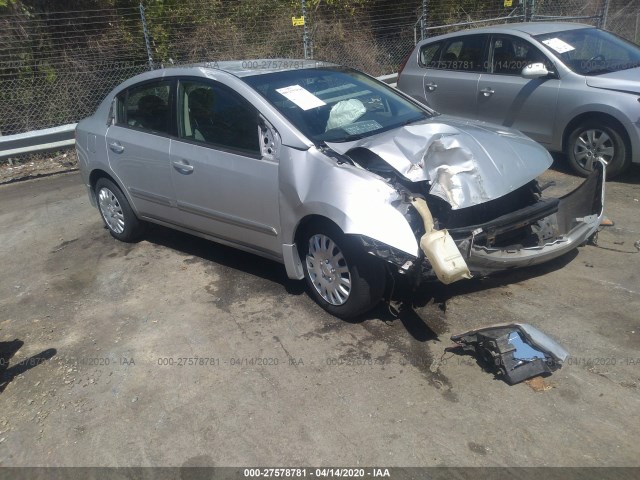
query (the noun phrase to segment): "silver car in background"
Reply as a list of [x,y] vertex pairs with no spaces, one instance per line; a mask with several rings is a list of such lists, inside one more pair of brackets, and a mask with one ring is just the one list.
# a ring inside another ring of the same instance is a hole
[[565,152],[572,167],[578,174],[587,175],[597,160],[606,160],[609,179],[621,173],[633,162],[640,163],[640,47],[610,33],[591,26],[572,23],[543,23],[531,22],[479,28],[433,37],[420,42],[413,50],[399,76],[397,88],[439,112],[493,123],[520,130],[552,151]]
[[112,90],[92,116],[79,122],[76,133],[80,170],[90,198],[114,238],[130,242],[140,237],[146,221],[168,226],[283,263],[290,279],[306,279],[311,296],[328,312],[346,319],[369,310],[385,296],[387,280],[398,275],[408,276],[413,285],[428,277],[447,283],[551,260],[581,245],[597,230],[603,209],[605,164],[600,164],[582,185],[564,198],[545,198],[536,180],[553,162],[547,150],[517,131],[440,116],[388,86],[360,72],[336,65],[298,60],[250,60],[157,70],[136,76]]

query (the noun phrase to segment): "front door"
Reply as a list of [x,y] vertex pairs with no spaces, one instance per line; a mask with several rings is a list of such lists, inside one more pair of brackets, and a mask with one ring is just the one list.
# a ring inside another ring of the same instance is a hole
[[219,239],[276,256],[281,256],[281,246],[278,239],[279,227],[279,191],[277,158],[261,155],[259,118],[257,110],[233,89],[212,80],[184,79],[178,83],[178,139],[171,144],[171,169],[181,224],[194,230],[211,235]]
[[534,46],[524,39],[508,35],[493,35],[491,41],[491,70],[482,75],[479,81],[477,99],[477,118],[486,121],[518,129],[540,143],[550,144],[553,137],[554,123],[559,91],[560,81],[554,72],[547,78],[527,79],[521,76],[522,69],[530,63],[544,63],[548,70],[554,70],[553,64]]

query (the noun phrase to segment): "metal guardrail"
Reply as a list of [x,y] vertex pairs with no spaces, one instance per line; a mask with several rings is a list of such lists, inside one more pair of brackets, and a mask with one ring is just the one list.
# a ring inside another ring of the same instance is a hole
[[63,147],[74,145],[75,141],[74,131],[77,124],[75,123],[61,126],[6,136],[0,136],[0,159],[17,156],[23,154],[33,153],[41,151],[52,150]]
[[393,87],[397,86],[398,73],[392,73],[394,74],[385,75],[377,77],[376,78],[381,81]]
[[[75,145],[75,138],[74,133],[77,123],[73,123],[66,125],[23,133],[5,136],[0,136],[0,159],[3,159],[19,155],[57,149],[63,147]],[[393,74],[380,76],[375,78],[394,87],[396,86],[398,74]]]

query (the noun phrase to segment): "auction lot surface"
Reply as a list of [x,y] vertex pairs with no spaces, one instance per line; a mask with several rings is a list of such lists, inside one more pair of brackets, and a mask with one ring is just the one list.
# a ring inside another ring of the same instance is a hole
[[[640,466],[640,421],[640,257],[633,245],[640,237],[640,171],[636,169],[624,179],[608,183],[606,214],[617,223],[599,234],[599,247],[588,245],[548,265],[483,280],[421,289],[414,308],[395,318],[382,306],[357,323],[348,323],[329,316],[309,299],[302,283],[288,280],[281,265],[157,226],[138,244],[122,244],[107,234],[76,173],[0,186],[0,339],[3,357],[16,353],[2,368],[0,403],[0,466],[209,466]],[[545,380],[548,388],[537,392],[524,383],[511,387],[480,368],[472,357],[443,355],[451,334],[496,322],[529,322],[558,341],[573,355],[564,367]],[[580,180],[553,169],[545,175],[558,182],[556,191],[566,191]]]

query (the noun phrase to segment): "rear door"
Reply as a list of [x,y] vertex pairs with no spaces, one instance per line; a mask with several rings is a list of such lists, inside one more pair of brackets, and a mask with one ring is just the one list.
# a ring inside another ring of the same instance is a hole
[[108,128],[106,135],[109,163],[121,184],[127,191],[137,212],[141,215],[166,220],[170,220],[175,217],[175,210],[172,206],[174,196],[171,178],[169,155],[171,142],[170,136],[175,129],[172,122],[173,80],[158,80],[136,85],[119,94],[116,100],[116,118],[114,124]]
[[180,212],[180,223],[191,229],[211,235],[217,238],[279,257],[282,251],[278,239],[279,217],[279,190],[277,157],[261,154],[259,112],[238,93],[229,87],[214,80],[194,79],[181,79],[178,88],[178,139],[173,142],[171,152],[171,171],[176,194],[177,207]]
[[488,34],[474,34],[458,36],[442,41],[438,49],[434,49],[432,44],[426,44],[420,52],[419,63],[424,70],[423,84],[424,94],[427,104],[438,112],[470,118],[476,116],[477,100],[477,90],[480,76],[485,70],[488,39]]
[[479,81],[477,101],[478,105],[477,114],[478,119],[518,129],[537,141],[549,145],[553,139],[554,122],[557,105],[560,81],[555,73],[546,78],[526,79],[521,76],[522,69],[530,63],[544,63],[550,71],[556,70],[553,64],[544,54],[528,41],[511,35],[492,35],[490,46],[490,70],[482,75]]

